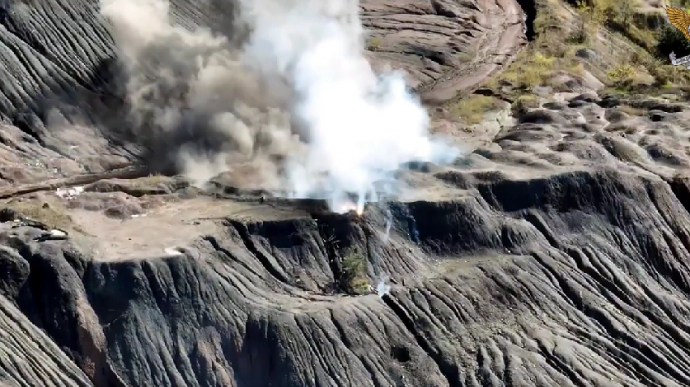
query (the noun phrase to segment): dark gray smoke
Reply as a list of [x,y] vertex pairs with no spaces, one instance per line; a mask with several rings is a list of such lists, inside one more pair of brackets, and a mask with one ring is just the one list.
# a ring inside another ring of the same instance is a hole
[[[269,189],[288,196],[329,198],[334,210],[361,208],[365,197],[374,198],[374,182],[387,178],[403,164],[412,161],[448,161],[457,154],[453,150],[429,139],[427,112],[408,90],[401,74],[394,72],[376,75],[363,55],[363,32],[358,13],[358,2],[346,0],[311,1],[260,0],[239,2],[237,25],[250,29],[245,41],[239,42],[204,28],[183,28],[170,22],[168,2],[163,0],[102,0],[102,14],[109,19],[122,62],[128,74],[127,95],[138,131],[149,131],[160,159],[173,164],[200,183],[221,172],[228,172],[239,186]],[[349,192],[359,198],[359,203],[351,203]]]

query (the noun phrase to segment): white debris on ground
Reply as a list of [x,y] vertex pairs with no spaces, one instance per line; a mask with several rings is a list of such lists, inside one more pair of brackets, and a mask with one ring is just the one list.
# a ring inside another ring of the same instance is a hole
[[391,289],[391,287],[388,283],[386,278],[382,278],[378,283],[376,287],[376,293],[380,296],[378,297],[383,297],[384,295],[388,295]]
[[184,252],[178,247],[167,247],[169,248],[165,248],[164,251],[167,255],[176,256],[180,255],[184,255]]
[[84,187],[82,186],[74,186],[76,187],[66,188],[57,188],[56,191],[56,195],[60,197],[61,198],[69,200],[73,199],[84,191]]
[[68,236],[67,232],[57,229],[52,229],[42,234],[35,237],[34,240],[42,242],[46,241],[65,240],[69,237]]
[[143,214],[134,214],[129,217],[133,218],[145,217],[148,215],[145,213],[141,213]]
[[66,237],[67,235],[67,233],[61,230],[55,229],[53,229],[49,231],[50,236],[53,237],[57,238],[62,237]]

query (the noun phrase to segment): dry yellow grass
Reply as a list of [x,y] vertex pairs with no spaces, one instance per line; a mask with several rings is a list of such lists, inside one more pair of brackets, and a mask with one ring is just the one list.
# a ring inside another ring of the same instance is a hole
[[539,101],[537,97],[533,95],[525,94],[527,95],[522,95],[517,98],[513,103],[511,107],[512,111],[513,111],[514,115],[524,114],[530,109],[539,107]]
[[563,8],[559,6],[559,0],[537,0],[536,4],[538,12],[534,22],[535,32],[539,33],[553,29],[560,29],[563,24],[569,17]]
[[498,110],[503,106],[500,100],[493,97],[481,95],[470,95],[470,96],[452,101],[448,106],[448,110],[453,117],[469,125],[473,125],[481,123],[487,113]]
[[616,88],[623,90],[633,88],[643,83],[644,79],[644,71],[639,67],[625,63],[617,65],[607,73],[609,84]]
[[591,31],[595,32],[600,28],[607,26],[619,31],[625,36],[630,39],[635,43],[647,49],[651,49],[655,45],[656,41],[653,31],[637,26],[635,22],[636,9],[639,5],[637,1],[631,0],[627,1],[607,0],[579,0],[577,8],[585,24]]
[[[620,92],[648,92],[654,88],[690,85],[690,72],[656,58],[659,41],[659,31],[650,30],[644,25],[636,24],[636,19],[640,19],[636,7],[636,2],[624,2],[612,0],[581,0],[576,8],[577,16],[566,13],[562,4],[555,0],[536,0],[537,14],[534,24],[536,39],[516,59],[511,66],[488,83],[488,87],[507,98],[515,99],[524,94],[531,94],[537,86],[554,86],[552,79],[561,82],[562,78],[554,75],[569,75],[580,78],[588,71],[613,90]],[[603,55],[601,59],[585,60],[576,55],[578,51],[585,48],[591,49],[595,55]],[[618,37],[612,41],[611,35]]]
[[517,59],[516,63],[501,75],[500,79],[511,83],[516,88],[526,90],[531,90],[538,86],[546,83],[552,76],[554,71],[558,69],[556,58],[550,55],[537,51],[527,50]]
[[67,209],[59,203],[55,202],[45,202],[34,199],[23,198],[10,201],[1,206],[11,209],[23,217],[43,224],[47,227],[52,229],[73,230],[80,231],[74,224],[72,219],[67,212]]
[[381,36],[373,36],[368,39],[367,44],[367,48],[370,50],[375,51],[379,49],[382,43],[383,39]]

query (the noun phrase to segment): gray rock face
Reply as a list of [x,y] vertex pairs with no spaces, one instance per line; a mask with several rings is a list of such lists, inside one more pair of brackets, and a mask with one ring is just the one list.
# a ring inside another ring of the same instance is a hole
[[[96,0],[53,0],[43,1],[6,2],[0,9],[0,44],[4,44],[3,65],[0,69],[0,116],[5,126],[0,134],[0,141],[19,152],[0,149],[0,157],[7,162],[0,166],[0,182],[19,184],[83,173],[100,172],[131,163],[156,144],[141,139],[142,133],[132,133],[135,125],[127,118],[124,97],[125,77],[116,57],[116,49]],[[466,3],[435,2],[431,6],[413,1],[398,3],[382,1],[364,1],[361,5],[363,23],[380,44],[369,44],[369,56],[375,67],[388,65],[408,71],[412,85],[425,97],[441,102],[453,97],[457,91],[474,87],[491,73],[508,64],[524,43],[520,8],[514,0],[482,1]],[[172,22],[190,29],[201,26],[228,37],[232,41],[242,39],[242,33],[233,24],[236,12],[233,1],[213,0],[192,3],[173,0],[170,12]],[[467,52],[476,53],[476,58],[467,57]]]
[[[1,17],[0,112],[5,122],[0,134],[0,197],[10,199],[0,210],[0,384],[12,386],[561,386],[690,386],[690,278],[690,185],[687,178],[688,116],[686,104],[647,99],[602,98],[590,93],[528,112],[455,165],[447,168],[432,166],[401,172],[401,179],[422,190],[421,196],[368,206],[362,215],[329,213],[322,202],[276,199],[263,192],[246,192],[215,181],[215,191],[201,191],[184,180],[146,177],[138,170],[107,174],[105,170],[137,160],[140,149],[118,137],[112,123],[122,111],[112,40],[97,15],[97,2],[56,0],[5,3]],[[419,89],[440,100],[449,92],[472,88],[500,65],[480,58],[496,57],[507,64],[522,40],[504,38],[521,16],[514,3],[466,2],[399,3],[366,1],[362,5],[366,25],[384,37],[371,60],[392,59],[419,80]],[[180,23],[208,25],[221,32],[233,13],[228,2],[174,2],[173,14]],[[481,47],[479,63],[464,64],[460,54],[468,47]],[[84,186],[79,193],[52,192],[58,181]],[[56,131],[45,122],[64,119],[69,124]],[[72,108],[90,123],[73,122]],[[390,292],[375,293],[379,285],[391,286]]]
[[[32,350],[8,351],[3,372],[9,380],[22,380],[28,356],[55,359],[30,372],[35,384],[56,385],[186,385],[215,386],[420,385],[581,385],[605,379],[615,385],[684,385],[690,383],[686,327],[687,260],[690,217],[685,207],[690,189],[684,179],[668,182],[611,172],[576,172],[540,179],[476,184],[471,195],[454,201],[391,203],[385,211],[372,207],[361,217],[314,212],[305,217],[260,223],[223,220],[223,232],[201,238],[181,256],[144,260],[102,261],[71,241],[34,242],[37,230],[23,225],[3,232],[3,327],[23,349],[32,342]],[[337,285],[343,273],[340,259],[353,249],[366,252],[370,277],[383,270],[396,282],[388,295],[347,296],[339,294]],[[376,237],[389,215],[394,222],[386,244]]]

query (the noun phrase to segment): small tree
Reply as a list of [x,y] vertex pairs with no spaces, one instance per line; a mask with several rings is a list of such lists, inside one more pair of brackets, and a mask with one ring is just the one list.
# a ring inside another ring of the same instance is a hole
[[658,39],[658,43],[656,47],[656,55],[661,58],[668,60],[670,53],[674,52],[679,58],[690,54],[690,43],[683,33],[674,26],[667,23],[662,26],[659,32]]
[[360,295],[368,293],[370,289],[370,282],[367,273],[367,261],[366,256],[360,253],[352,253],[342,259],[342,281],[341,283],[345,291],[351,294]]

